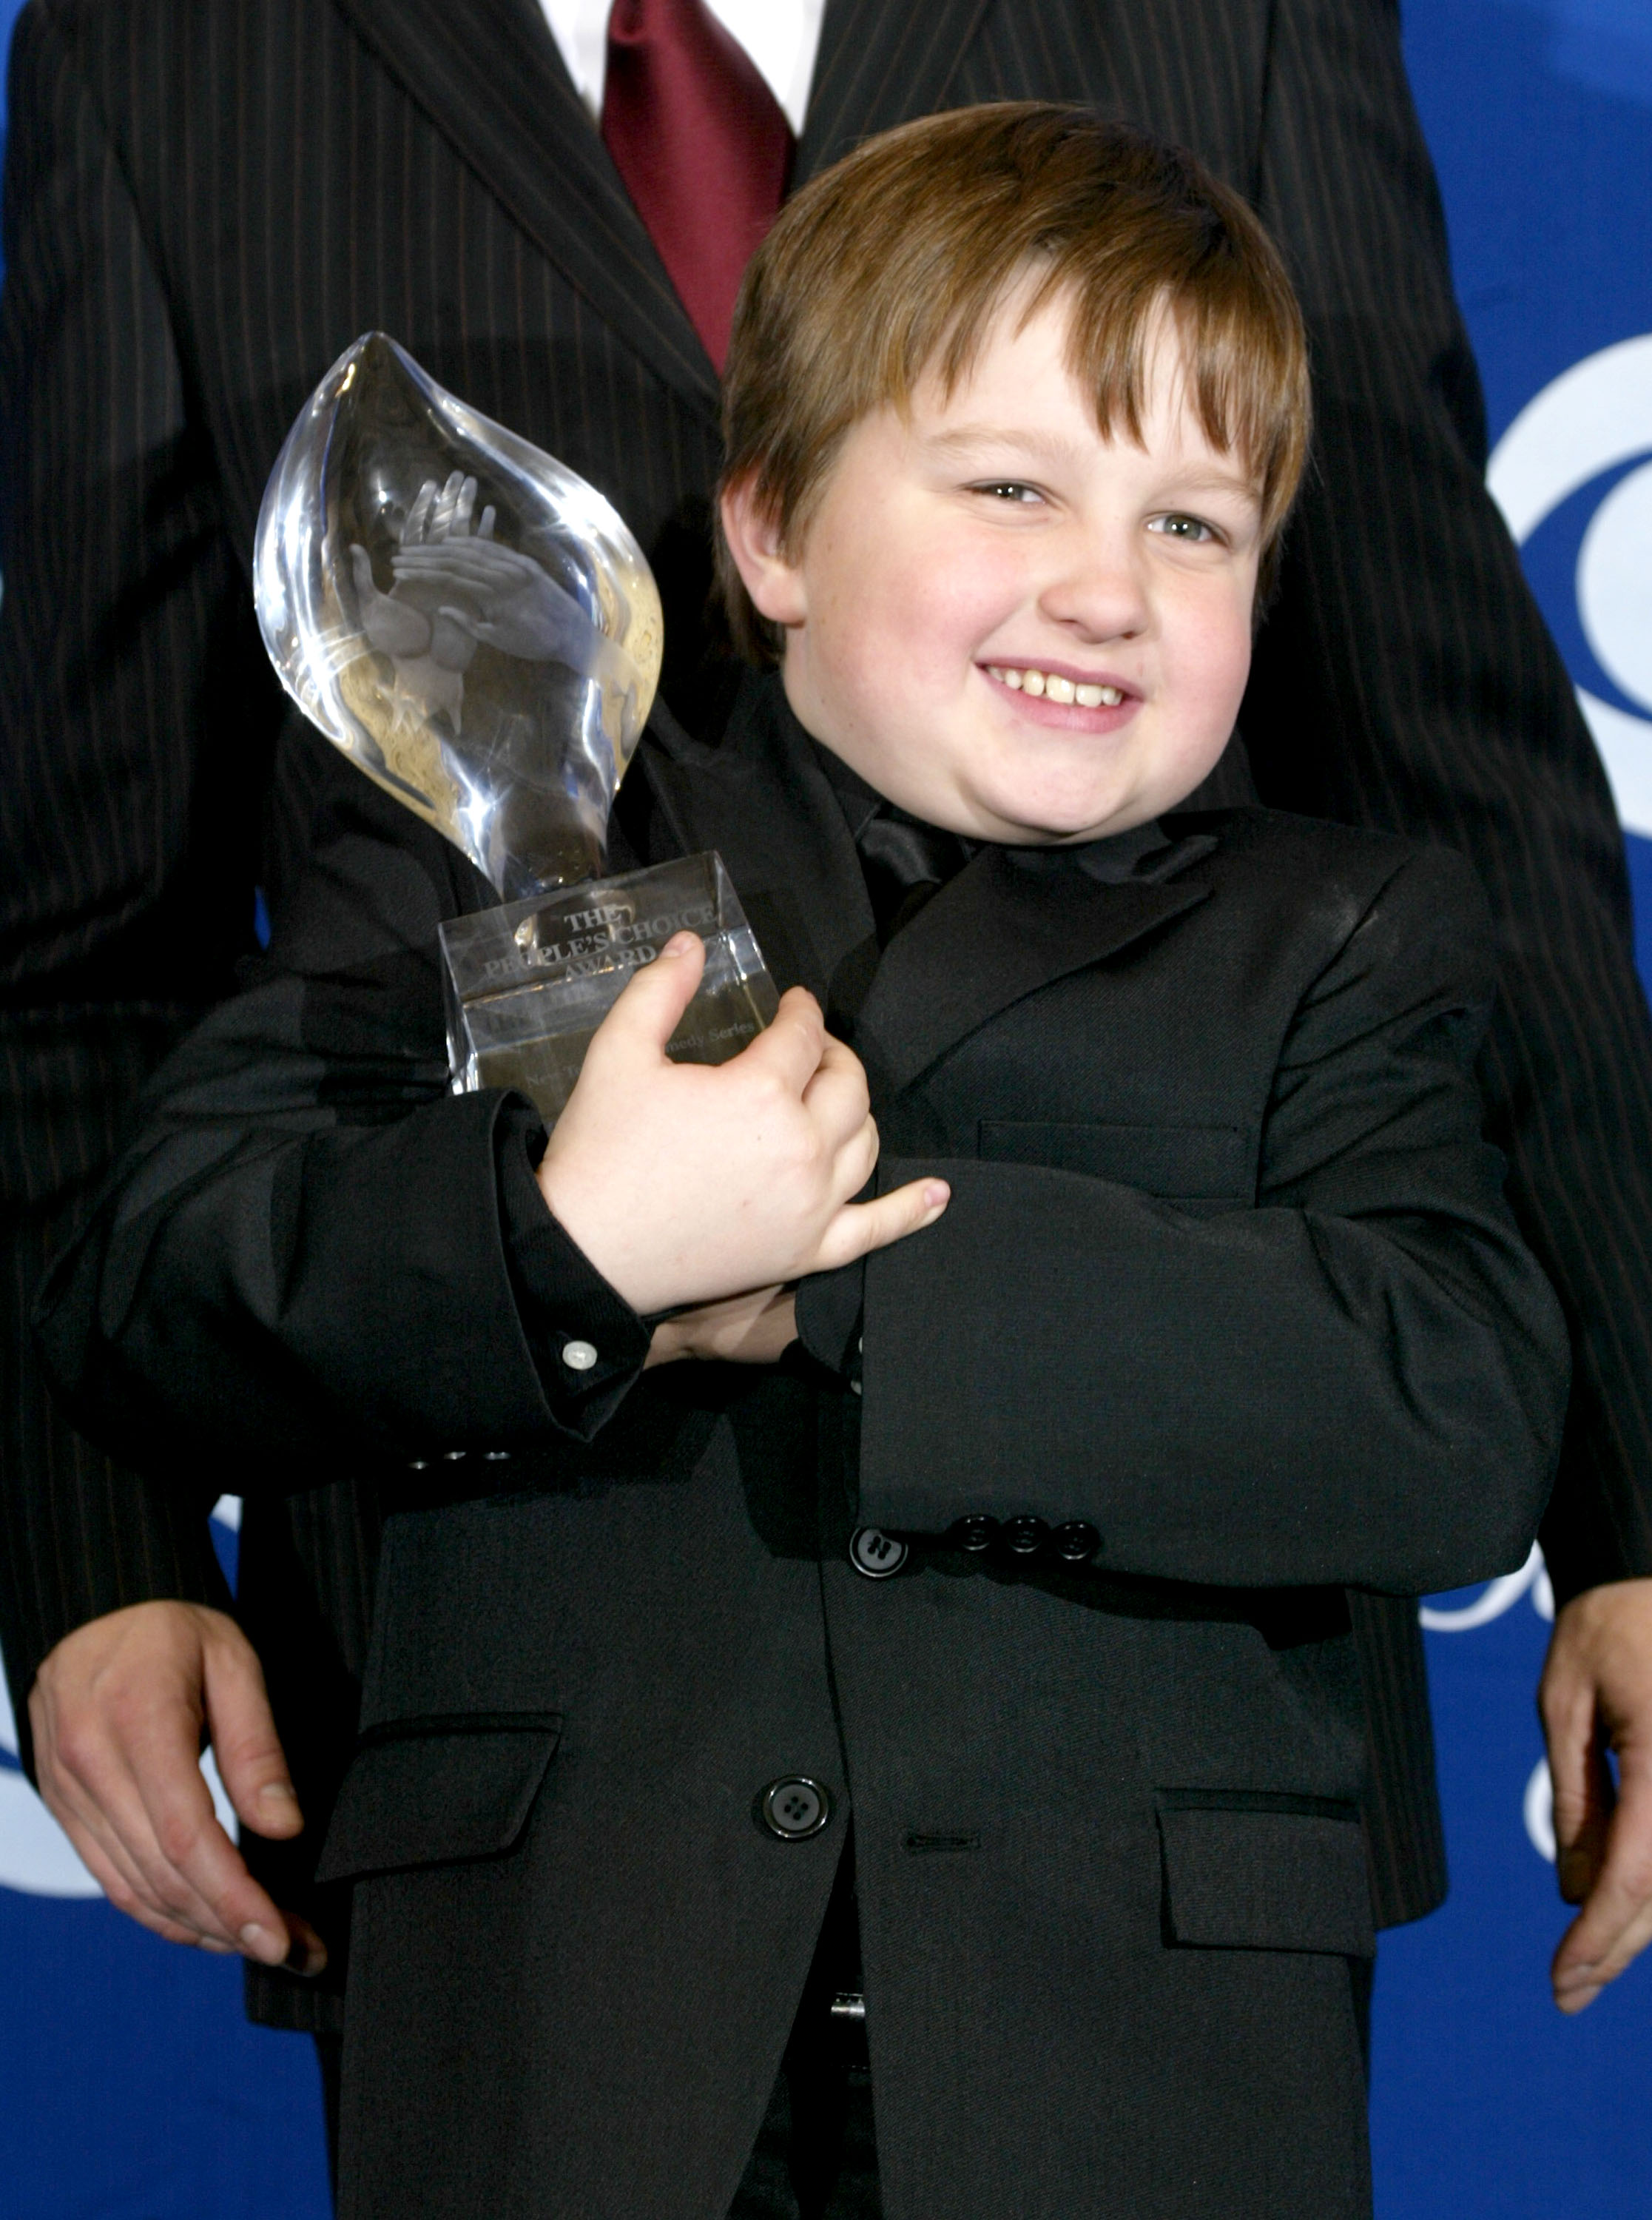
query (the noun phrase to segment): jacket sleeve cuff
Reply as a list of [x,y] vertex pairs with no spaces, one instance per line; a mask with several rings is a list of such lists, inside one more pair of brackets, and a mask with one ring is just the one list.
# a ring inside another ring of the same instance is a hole
[[559,1428],[589,1442],[613,1416],[642,1371],[652,1336],[649,1325],[612,1288],[551,1213],[533,1176],[547,1138],[537,1115],[525,1101],[507,1102],[495,1126],[501,1230],[519,1318],[551,1414]]

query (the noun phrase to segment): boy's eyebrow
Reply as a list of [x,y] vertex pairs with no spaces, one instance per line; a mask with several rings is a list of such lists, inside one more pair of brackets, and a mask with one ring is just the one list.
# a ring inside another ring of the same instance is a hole
[[1014,449],[1024,454],[1056,461],[1074,459],[1080,452],[1072,441],[1029,428],[1013,428],[981,423],[921,435],[921,445],[938,456],[964,455],[985,446]]
[[[938,458],[964,460],[984,448],[1013,452],[1035,461],[1057,464],[1085,458],[1074,442],[1032,429],[981,424],[920,435],[921,446]],[[1177,476],[1177,483],[1191,490],[1231,491],[1260,500],[1262,491],[1254,476],[1237,462],[1231,471],[1213,466],[1202,460],[1192,469]]]

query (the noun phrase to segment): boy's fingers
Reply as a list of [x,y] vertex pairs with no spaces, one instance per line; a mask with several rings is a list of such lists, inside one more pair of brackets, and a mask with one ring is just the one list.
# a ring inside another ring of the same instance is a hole
[[800,1097],[820,1069],[829,1040],[818,1001],[805,988],[792,988],[781,999],[778,1012],[771,1024],[751,1041],[736,1061],[751,1071],[768,1069],[791,1094]]
[[851,1202],[868,1187],[876,1169],[881,1145],[876,1124],[868,1114],[857,1130],[839,1144],[835,1152],[832,1168],[833,1188],[840,1204]]
[[674,934],[663,946],[657,960],[639,969],[616,1000],[591,1042],[587,1061],[611,1057],[616,1052],[642,1052],[652,1057],[662,1056],[699,984],[704,968],[705,945],[697,934],[686,931]]
[[811,1270],[832,1270],[933,1225],[943,1213],[950,1199],[950,1188],[943,1180],[930,1178],[915,1181],[867,1203],[842,1206],[828,1225]]
[[864,1068],[851,1049],[831,1035],[826,1035],[817,1069],[803,1088],[803,1102],[818,1130],[831,1146],[837,1148],[870,1121],[870,1092]]

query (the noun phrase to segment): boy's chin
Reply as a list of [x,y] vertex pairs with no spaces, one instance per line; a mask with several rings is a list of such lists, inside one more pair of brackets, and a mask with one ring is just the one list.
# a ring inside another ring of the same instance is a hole
[[1112,803],[1095,799],[1082,802],[1059,803],[1045,796],[1003,795],[987,805],[1004,829],[988,836],[1004,845],[1077,845],[1134,829],[1155,813],[1135,799]]

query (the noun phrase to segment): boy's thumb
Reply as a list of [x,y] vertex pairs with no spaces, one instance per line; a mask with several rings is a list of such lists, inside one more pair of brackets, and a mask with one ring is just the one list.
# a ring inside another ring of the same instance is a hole
[[658,959],[639,970],[610,1010],[601,1032],[647,1044],[663,1053],[700,983],[704,967],[705,945],[698,935],[689,930],[675,933],[661,948]]

